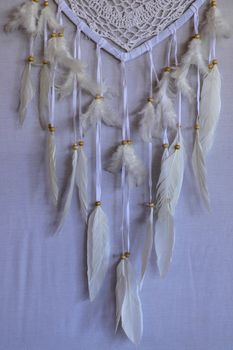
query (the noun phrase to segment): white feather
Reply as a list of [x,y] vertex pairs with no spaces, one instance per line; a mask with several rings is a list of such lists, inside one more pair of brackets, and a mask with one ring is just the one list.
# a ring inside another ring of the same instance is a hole
[[89,128],[93,126],[95,127],[98,121],[102,121],[104,123],[108,126],[115,127],[120,127],[120,122],[117,117],[111,109],[109,105],[105,100],[105,98],[101,99],[97,99],[95,98],[90,105],[85,113],[81,115],[81,121],[84,132],[86,133]]
[[150,214],[147,219],[146,229],[145,234],[145,238],[144,247],[142,255],[142,263],[141,276],[141,280],[140,287],[142,288],[146,271],[151,254],[153,245],[154,235],[155,231],[154,222],[154,209],[152,208],[150,208]]
[[202,26],[202,30],[201,32],[204,37],[212,37],[213,35],[218,38],[228,38],[231,36],[232,32],[232,28],[229,24],[224,18],[221,12],[218,7],[214,6],[213,7],[211,6],[206,13],[206,16]]
[[83,73],[85,67],[81,61],[73,58],[68,48],[64,37],[59,37],[53,38],[52,36],[48,42],[48,51],[47,49],[48,59],[52,65],[53,64],[57,63],[56,62],[60,65],[76,73]]
[[108,170],[109,171],[113,173],[117,173],[121,171],[124,165],[128,176],[130,186],[134,185],[138,186],[142,184],[144,182],[146,174],[145,166],[136,154],[134,148],[132,144],[128,144],[126,145],[119,145],[116,151],[113,155],[111,159],[110,163],[107,168]]
[[164,71],[162,78],[159,83],[158,89],[155,95],[155,100],[156,104],[155,111],[156,121],[159,128],[155,128],[153,131],[153,135],[156,137],[161,134],[164,127],[174,129],[176,126],[176,115],[173,104],[173,100],[174,94],[172,82],[171,73]]
[[48,66],[48,64],[43,64],[43,65],[40,71],[40,80],[39,101],[39,113],[40,123],[42,128],[45,129],[48,123],[49,103],[49,95],[51,83],[50,82],[50,70]]
[[151,142],[152,138],[153,133],[154,135],[154,129],[155,131],[158,127],[158,122],[156,118],[155,107],[154,109],[153,103],[149,102],[148,102],[144,108],[140,113],[141,117],[140,123],[140,127],[139,131],[142,139],[144,142]]
[[55,138],[54,133],[49,132],[48,139],[48,159],[49,177],[49,181],[51,194],[54,205],[56,206],[58,201],[58,188],[57,184],[56,167],[56,149]]
[[84,220],[87,222],[88,210],[88,177],[87,160],[83,147],[79,147],[78,150],[77,168],[76,179],[76,184],[78,188],[79,200],[81,208],[81,212]]
[[174,221],[173,216],[170,211],[169,205],[164,204],[162,208],[159,210],[155,228],[155,249],[157,257],[157,264],[159,271],[161,277],[164,277],[167,272],[168,272],[172,258],[174,243],[175,234],[174,229]]
[[63,30],[63,28],[59,22],[58,22],[54,13],[50,7],[48,6],[47,6],[43,8],[40,15],[38,23],[38,33],[41,35],[43,35],[45,26],[47,26],[52,32],[56,31],[59,32]]
[[66,217],[68,213],[70,208],[74,190],[75,184],[76,175],[77,167],[77,150],[75,150],[73,151],[72,160],[72,169],[70,178],[67,191],[66,194],[65,202],[64,203],[62,209],[60,213],[59,221],[57,227],[56,232],[59,232],[62,228]]
[[109,265],[110,248],[109,235],[109,229],[108,220],[106,215],[101,207],[97,206],[93,211],[90,216],[88,222],[87,245],[87,255],[88,277],[88,283],[90,300],[93,301],[96,297],[99,292],[105,278]]
[[[174,214],[175,210],[180,194],[183,181],[184,170],[185,158],[185,153],[183,141],[182,136],[180,131],[180,135],[178,133],[172,145],[170,146],[171,152],[169,155],[165,149],[162,160],[160,176],[158,181],[157,190],[157,201],[156,199],[157,206],[158,211],[163,207],[168,205],[169,210],[172,215]],[[176,151],[175,147],[178,143],[180,145],[180,149]]]
[[20,124],[23,125],[27,112],[29,105],[32,100],[34,96],[34,89],[31,77],[31,62],[27,62],[22,77],[20,91],[20,97],[19,114]]
[[209,152],[213,145],[216,127],[219,119],[221,108],[221,79],[218,67],[219,66],[215,65],[213,67],[209,72],[204,78],[201,94],[200,113],[200,139],[204,155],[205,156]]
[[204,203],[208,210],[210,207],[210,203],[208,190],[206,177],[207,175],[205,160],[199,135],[199,130],[196,130],[195,140],[194,145],[192,157],[192,164],[194,173],[198,186],[200,193]]
[[74,73],[71,71],[69,71],[63,83],[57,87],[61,98],[67,97],[67,96],[71,95],[73,91],[74,83],[76,81],[79,87],[80,88],[81,88],[92,95],[92,96],[96,96],[98,93],[99,88],[97,84],[93,81],[84,73]]
[[189,44],[188,48],[186,52],[182,57],[180,66],[176,68],[174,72],[173,71],[172,76],[176,81],[176,85],[179,91],[191,101],[194,96],[193,90],[190,86],[187,78],[191,65],[198,67],[201,74],[205,74],[207,71],[207,65],[204,59],[202,49],[202,43],[200,39],[192,39]]
[[139,289],[135,274],[131,265],[129,259],[124,259],[119,262],[117,269],[117,273],[116,296],[116,331],[121,319],[121,324],[124,331],[127,336],[134,344],[138,345],[141,339],[143,331],[143,319],[142,308],[140,299],[139,294]]
[[34,2],[29,0],[21,5],[22,6],[17,7],[14,11],[10,16],[10,20],[9,21],[5,26],[5,31],[9,32],[20,29],[31,35],[35,35],[37,30],[37,23],[39,8],[39,3]]

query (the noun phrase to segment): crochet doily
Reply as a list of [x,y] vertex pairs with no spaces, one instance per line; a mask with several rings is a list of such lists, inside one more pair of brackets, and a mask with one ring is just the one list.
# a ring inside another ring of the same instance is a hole
[[109,39],[122,48],[129,51],[163,31],[166,27],[180,17],[181,17],[184,12],[193,2],[193,0],[106,0],[68,0],[73,11],[77,16],[85,20],[89,27],[96,32],[102,37]]

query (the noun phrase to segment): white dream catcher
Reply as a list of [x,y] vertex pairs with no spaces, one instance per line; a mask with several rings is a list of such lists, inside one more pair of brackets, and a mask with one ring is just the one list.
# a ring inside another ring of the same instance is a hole
[[[106,204],[102,200],[102,123],[108,126],[121,128],[122,138],[108,163],[107,171],[121,176],[121,193],[122,199],[121,230],[122,252],[117,266],[116,297],[116,331],[120,324],[128,338],[137,345],[140,341],[143,333],[143,316],[140,294],[151,253],[156,254],[158,270],[162,277],[166,274],[171,263],[175,237],[175,211],[181,191],[186,160],[190,157],[201,197],[209,209],[210,203],[206,178],[206,157],[212,146],[221,108],[221,81],[216,54],[217,39],[230,36],[230,28],[223,18],[215,0],[210,2],[204,0],[160,1],[144,1],[68,0],[71,7],[64,1],[57,1],[57,13],[53,13],[48,0],[39,5],[39,0],[28,0],[13,12],[5,28],[7,32],[21,29],[29,39],[29,50],[20,90],[19,121],[23,125],[30,105],[33,101],[35,88],[31,73],[34,65],[40,66],[39,118],[41,126],[48,134],[48,146],[46,150],[51,198],[58,211],[56,232],[60,232],[70,207],[74,191],[78,193],[82,217],[87,226],[87,275],[90,301],[94,300],[102,288],[110,262],[110,235],[108,219],[104,209]],[[143,54],[147,54],[150,85],[147,99],[140,113],[139,133],[148,150],[147,165],[137,155],[131,135],[131,124],[128,107],[127,62],[135,59]],[[56,174],[56,146],[57,142],[55,112],[58,103],[57,96],[64,98],[72,94],[73,142],[71,146],[70,163],[70,177],[65,195],[61,197]],[[131,192],[145,181],[148,181],[148,201],[146,205],[144,241],[142,252],[141,274],[139,279],[132,263],[130,226]],[[122,112],[118,116],[112,109],[108,98],[109,92],[104,83],[104,74],[102,64],[102,53],[103,49],[120,61]],[[196,102],[196,114],[194,122],[194,145],[192,155],[186,154],[184,140],[182,134],[182,101],[184,97],[191,103]],[[93,208],[89,208],[88,191],[88,161],[85,150],[85,140],[91,128],[95,130],[95,204]],[[96,79],[91,79],[88,73],[88,68],[81,62],[81,32],[96,42]],[[194,25],[193,34],[185,54],[179,58],[177,54],[178,41],[176,33],[187,20],[193,20]],[[169,41],[167,60],[161,74],[155,70],[153,48],[167,37]],[[159,181],[156,185],[153,176],[154,137],[160,137],[162,146]],[[77,26],[72,48],[67,47],[63,22],[63,13]],[[82,98],[83,92],[91,95],[93,99],[87,110],[83,111]],[[197,88],[195,92],[188,81],[192,67],[196,71]],[[37,41],[43,41],[43,51],[40,57],[34,57],[34,46]],[[199,22],[199,9],[206,1],[207,7],[204,20]]]

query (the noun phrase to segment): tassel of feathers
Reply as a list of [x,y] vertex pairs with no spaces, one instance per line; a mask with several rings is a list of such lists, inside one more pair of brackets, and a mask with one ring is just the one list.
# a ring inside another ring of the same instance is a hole
[[117,267],[117,273],[116,296],[116,331],[117,331],[120,321],[123,329],[130,341],[137,345],[138,345],[141,339],[143,331],[143,321],[142,308],[140,299],[139,294],[139,287],[137,282],[136,277],[129,259],[129,253],[127,252],[122,255],[121,260]]
[[89,295],[91,302],[95,299],[100,290],[108,270],[110,253],[110,248],[109,229],[108,220],[106,215],[101,207],[101,202],[96,202],[96,206],[90,216],[88,221],[87,244],[87,257],[88,277],[88,281]]
[[183,181],[185,154],[182,136],[180,130],[179,130],[176,138],[170,148],[172,153],[169,155],[168,145],[164,144],[165,149],[163,154],[161,167],[161,171],[157,187],[157,196],[156,198],[158,217],[156,224],[155,246],[157,257],[157,263],[161,277],[164,276],[168,270],[171,261],[174,242],[174,225],[173,218],[180,193]]
[[78,145],[78,150],[77,167],[76,180],[76,184],[78,188],[79,200],[83,219],[87,222],[88,212],[88,178],[87,159],[84,150],[84,142],[80,141]]
[[10,15],[10,19],[9,21],[5,26],[5,31],[9,32],[17,30],[22,30],[26,32],[27,34],[31,35],[35,35],[37,31],[37,24],[39,8],[39,2],[35,0],[29,0],[24,3],[15,9],[13,13]]
[[107,169],[108,171],[113,173],[117,173],[121,171],[124,164],[126,170],[130,186],[136,185],[137,187],[143,183],[145,179],[146,173],[144,165],[141,161],[136,154],[131,140],[127,141],[122,141],[122,144],[119,145],[116,151],[113,155]]
[[55,128],[50,124],[49,123],[48,130],[49,128],[48,141],[48,160],[49,176],[50,190],[52,197],[53,202],[56,207],[58,200],[58,190],[56,172],[56,154],[55,133]]
[[44,1],[44,7],[41,12],[40,15],[38,23],[38,33],[41,35],[43,35],[45,26],[48,27],[49,30],[55,32],[62,32],[63,30],[63,28],[56,18],[56,17],[49,5],[49,1]]

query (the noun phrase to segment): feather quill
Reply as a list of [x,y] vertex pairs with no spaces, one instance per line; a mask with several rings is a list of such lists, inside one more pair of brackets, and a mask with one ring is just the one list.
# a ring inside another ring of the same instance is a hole
[[87,222],[88,212],[88,178],[87,159],[83,148],[83,144],[80,143],[78,151],[77,167],[76,180],[76,184],[78,188],[79,200],[81,208],[81,212],[84,220]]
[[35,35],[37,31],[37,24],[39,8],[39,3],[29,0],[24,3],[15,9],[13,13],[10,15],[10,19],[9,21],[5,26],[5,31],[7,32],[11,32],[17,30],[22,30],[26,32],[27,34],[31,35]]
[[219,70],[215,60],[208,73],[204,78],[201,94],[200,111],[200,139],[203,151],[204,157],[209,152],[213,145],[216,127],[219,119],[221,108],[221,78]]
[[119,263],[117,267],[117,273],[116,296],[116,329],[117,331],[120,322],[125,333],[132,343],[138,345],[141,339],[143,331],[143,321],[142,308],[140,299],[139,294],[139,289],[133,269],[129,260],[123,257]]
[[41,66],[40,75],[40,79],[39,100],[39,113],[40,123],[42,128],[45,129],[48,123],[49,105],[49,96],[51,85],[50,81],[51,77],[50,74],[50,70],[47,62],[45,60],[42,67]]
[[81,124],[85,134],[89,128],[93,126],[95,127],[98,121],[102,121],[104,123],[108,126],[115,127],[120,127],[120,122],[105,100],[106,99],[102,96],[97,95],[88,108],[88,109],[85,113],[81,115]]
[[137,186],[141,185],[144,181],[145,180],[146,172],[144,165],[141,160],[140,160],[136,154],[133,146],[131,142],[129,141],[125,145],[123,140],[123,144],[119,145],[116,151],[113,155],[107,168],[108,171],[113,173],[117,173],[121,171],[124,164],[128,177],[130,186],[136,185]]
[[69,183],[65,200],[63,207],[60,214],[59,221],[57,227],[56,232],[60,232],[60,231],[62,228],[66,217],[68,213],[70,208],[74,190],[76,177],[77,167],[77,149],[78,147],[75,143],[72,147],[73,151],[72,160],[72,169]]
[[32,100],[35,94],[33,85],[31,77],[31,63],[33,59],[33,57],[29,55],[28,61],[26,64],[22,77],[20,91],[20,97],[19,112],[19,116],[20,124],[23,125],[27,112],[28,107]]
[[56,32],[60,32],[63,31],[63,27],[61,25],[57,20],[55,15],[51,8],[47,5],[46,7],[44,4],[44,7],[41,12],[38,23],[38,30],[37,30],[40,35],[43,35],[45,26],[46,26],[53,32],[58,31]]
[[199,189],[202,198],[205,205],[207,209],[210,209],[210,203],[208,190],[206,178],[207,174],[205,160],[202,147],[200,140],[199,129],[199,123],[197,123],[195,127],[196,131],[194,146],[192,157],[192,164],[194,173]]
[[[53,202],[56,207],[58,200],[58,188],[57,184],[56,167],[56,148],[54,131],[51,131],[49,130],[48,139],[48,158],[49,176],[50,190],[52,197]],[[49,125],[49,129],[51,128],[53,127]]]
[[87,244],[87,255],[88,277],[88,284],[90,300],[93,301],[96,297],[102,285],[106,275],[108,269],[109,263],[110,250],[109,233],[109,228],[108,221],[107,217],[102,208],[98,205],[93,211],[90,216],[88,221]]

